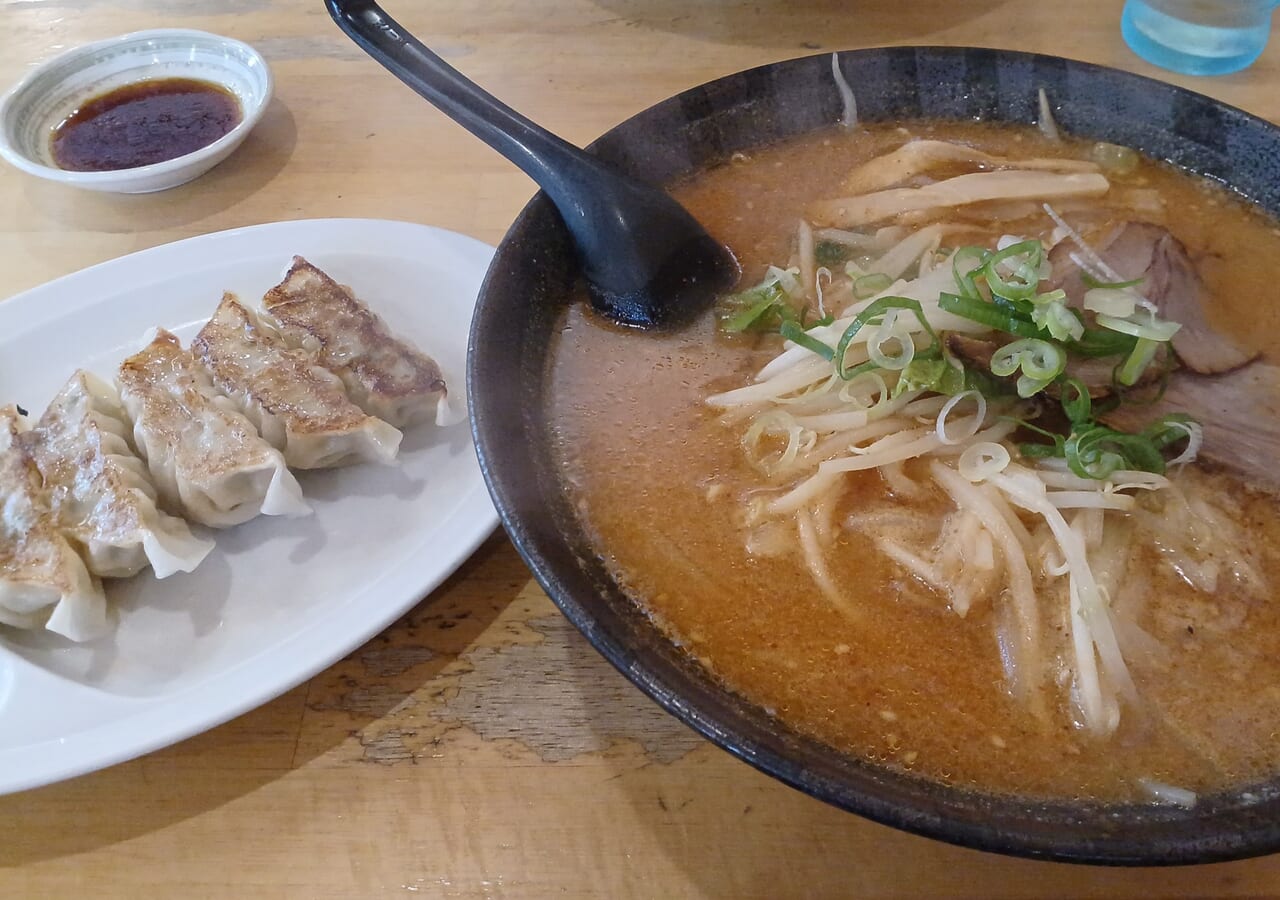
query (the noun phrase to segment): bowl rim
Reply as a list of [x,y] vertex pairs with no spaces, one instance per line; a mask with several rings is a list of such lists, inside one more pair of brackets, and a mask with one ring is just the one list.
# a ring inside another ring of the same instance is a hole
[[[240,143],[262,118],[274,94],[274,78],[270,67],[261,53],[248,43],[231,37],[197,29],[159,28],[135,31],[78,45],[56,55],[31,69],[0,96],[0,156],[16,168],[34,176],[70,185],[102,188],[116,183],[141,179],[154,179],[188,171]],[[160,38],[181,38],[187,37],[233,46],[262,71],[263,87],[261,97],[251,104],[240,102],[242,114],[240,122],[220,138],[194,151],[166,160],[141,166],[103,171],[75,171],[44,165],[32,159],[9,140],[8,125],[18,99],[43,75],[77,57],[91,55],[104,48]]]
[[[499,328],[501,311],[491,314],[489,298],[510,283],[527,254],[519,240],[551,223],[563,231],[551,202],[541,191],[524,207],[500,243],[480,293],[472,324],[467,375],[471,429],[481,468],[505,529],[537,581],[565,616],[614,667],[663,708],[717,746],[789,786],[845,810],[907,832],[966,847],[1034,859],[1102,865],[1183,865],[1226,861],[1280,851],[1280,820],[1232,830],[1217,821],[1237,814],[1237,809],[1204,810],[1191,822],[1198,830],[1135,841],[1123,830],[1125,810],[1147,812],[1157,821],[1184,813],[1150,804],[1074,804],[947,787],[932,809],[922,805],[931,781],[864,763],[854,766],[863,773],[855,791],[827,771],[806,771],[780,747],[793,740],[832,747],[790,730],[783,722],[772,719],[771,743],[756,741],[746,720],[729,721],[707,704],[710,674],[701,682],[622,643],[603,626],[587,595],[574,593],[591,579],[579,569],[581,549],[566,546],[562,526],[541,521],[555,514],[519,499],[541,475],[532,465],[518,472],[501,462],[512,428],[526,429],[537,414],[522,408],[519,426],[504,420],[502,404],[479,387],[481,367],[496,357],[513,354],[513,347],[496,344],[487,332]],[[1171,92],[1174,98],[1208,102],[1219,111],[1270,131],[1280,148],[1280,126],[1221,101],[1163,81],[1119,69],[1058,56],[1003,49],[940,45],[910,45],[836,51],[841,63],[862,57],[916,54],[934,57],[983,53],[1016,62],[1065,66],[1096,77],[1119,78],[1138,88]],[[648,107],[611,128],[587,147],[590,152],[616,152],[624,131],[671,108],[698,107],[705,97],[731,95],[732,81],[755,75],[765,81],[774,69],[823,63],[833,55],[830,51],[771,62],[689,87]],[[1062,815],[1018,832],[1009,823],[987,819],[987,813],[1020,803]],[[1065,831],[1072,811],[1091,811],[1117,816],[1116,829],[1093,837]],[[717,700],[735,694],[722,685],[712,689]],[[1171,161],[1185,170],[1213,178],[1213,173]],[[964,807],[970,818],[948,818],[948,812]],[[1269,795],[1264,806],[1273,813],[1280,801]],[[549,545],[543,538],[549,528],[558,534]],[[922,803],[912,808],[901,803],[904,796]],[[851,754],[840,753],[846,762],[859,763]],[[570,251],[570,273],[578,266]]]

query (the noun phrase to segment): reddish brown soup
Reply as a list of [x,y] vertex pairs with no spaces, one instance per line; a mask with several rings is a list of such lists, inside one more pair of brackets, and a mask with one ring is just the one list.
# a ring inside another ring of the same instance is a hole
[[[567,483],[602,556],[644,609],[725,683],[790,725],[844,750],[943,781],[1032,796],[1140,799],[1142,778],[1202,791],[1261,780],[1280,768],[1280,606],[1247,598],[1225,583],[1214,597],[1191,591],[1150,551],[1137,563],[1156,571],[1155,592],[1161,599],[1143,610],[1142,625],[1162,646],[1130,666],[1150,715],[1135,714],[1109,739],[1091,738],[1058,709],[1051,729],[1039,724],[1004,688],[989,606],[959,618],[856,533],[842,536],[828,557],[836,582],[861,612],[854,618],[838,612],[819,592],[799,558],[764,558],[747,551],[741,525],[741,500],[759,487],[759,474],[744,461],[737,430],[725,427],[705,404],[707,395],[742,384],[778,351],[777,343],[723,339],[709,318],[687,333],[654,337],[603,326],[579,304],[569,310],[550,360],[551,408]],[[752,284],[767,263],[784,260],[807,201],[837,195],[840,181],[853,166],[906,140],[904,129],[872,128],[856,135],[824,134],[759,152],[701,175],[675,190],[682,202],[741,256]],[[1187,246],[1214,294],[1214,323],[1264,351],[1276,333],[1278,305],[1267,301],[1280,277],[1280,238],[1274,224],[1214,187],[1165,167],[1146,163],[1138,183],[1164,194],[1171,227]],[[1272,584],[1280,583],[1274,502],[1218,474],[1211,476],[1240,500],[1238,512],[1259,544],[1253,557]],[[1013,158],[1052,152],[1030,131],[977,126],[919,125],[910,134],[960,140]],[[858,473],[842,503],[842,514],[887,493],[877,473]]]

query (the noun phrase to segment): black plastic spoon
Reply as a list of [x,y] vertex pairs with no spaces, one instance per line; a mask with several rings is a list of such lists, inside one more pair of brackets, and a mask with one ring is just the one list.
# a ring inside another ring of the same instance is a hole
[[341,29],[369,54],[403,82],[522,169],[551,197],[576,242],[595,309],[620,323],[645,328],[681,324],[706,307],[716,294],[733,285],[740,266],[726,247],[714,240],[680,204],[659,188],[636,181],[526,119],[459,73],[397,24],[373,0],[325,0],[328,10]]

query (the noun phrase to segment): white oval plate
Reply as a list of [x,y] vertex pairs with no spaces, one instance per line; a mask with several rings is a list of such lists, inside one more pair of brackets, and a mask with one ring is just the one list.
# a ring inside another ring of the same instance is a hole
[[21,790],[94,770],[155,750],[226,721],[294,687],[354,649],[423,599],[464,561],[498,524],[465,425],[465,356],[472,309],[493,249],[471,238],[426,226],[375,220],[311,220],[254,226],[184,240],[94,266],[0,303],[0,403],[18,402],[36,417],[77,366],[109,377],[150,326],[162,325],[189,341],[227,289],[254,305],[282,276],[294,253],[302,255],[354,290],[396,330],[435,357],[444,372],[459,422],[449,427],[421,426],[407,430],[398,467],[362,466],[299,474],[315,515],[291,520],[264,517],[216,534],[217,548],[195,572],[158,581],[149,574],[107,584],[119,621],[113,636],[79,646],[53,636],[0,628],[0,793]]

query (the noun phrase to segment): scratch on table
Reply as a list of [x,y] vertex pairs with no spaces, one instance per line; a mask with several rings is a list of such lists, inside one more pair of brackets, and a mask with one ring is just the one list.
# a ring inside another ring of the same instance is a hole
[[422,663],[436,658],[436,653],[427,647],[412,645],[388,646],[367,650],[360,654],[360,662],[370,674],[380,677],[392,677],[400,675]]
[[544,637],[537,643],[503,647],[480,647],[465,656],[472,670],[459,676],[456,691],[428,715],[441,721],[461,723],[487,741],[516,741],[539,755],[544,761],[557,762],[608,749],[617,742],[630,741],[638,744],[653,761],[672,763],[700,745],[702,739],[641,694],[592,649],[571,624],[558,615],[528,621],[528,626]]
[[403,691],[383,685],[374,685],[364,686],[358,684],[340,692],[330,700],[312,702],[311,708],[318,711],[339,710],[363,717],[376,718],[395,715],[415,704],[414,698]]
[[406,732],[398,728],[393,728],[372,736],[359,733],[355,735],[360,742],[362,748],[364,761],[387,765],[392,765],[405,762],[415,763],[415,754],[406,742],[406,738],[412,738],[416,736],[415,732]]

